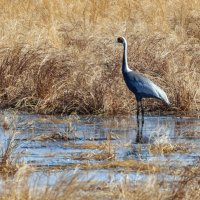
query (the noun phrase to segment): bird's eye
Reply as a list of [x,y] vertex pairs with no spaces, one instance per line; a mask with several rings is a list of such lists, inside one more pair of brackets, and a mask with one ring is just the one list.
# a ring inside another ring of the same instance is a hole
[[118,38],[118,42],[121,43],[122,41],[122,39],[120,38]]

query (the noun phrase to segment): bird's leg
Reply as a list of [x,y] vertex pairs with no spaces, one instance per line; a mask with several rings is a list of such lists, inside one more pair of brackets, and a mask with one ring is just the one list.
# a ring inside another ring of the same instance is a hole
[[140,129],[139,133],[140,131],[140,143],[141,143],[145,142],[143,140],[143,134],[144,120],[144,114],[142,111],[142,117],[141,122]]
[[141,100],[141,106],[142,118],[142,127],[144,123],[144,108]]
[[139,116],[140,108],[140,104],[139,106],[140,101],[137,101],[137,119],[138,129],[139,127]]
[[[136,143],[143,143],[143,138],[142,134],[144,121],[144,112],[142,104],[142,101],[140,100],[138,101],[137,102],[137,128],[138,126],[136,138]],[[142,119],[140,119],[140,118],[140,111],[141,109]]]

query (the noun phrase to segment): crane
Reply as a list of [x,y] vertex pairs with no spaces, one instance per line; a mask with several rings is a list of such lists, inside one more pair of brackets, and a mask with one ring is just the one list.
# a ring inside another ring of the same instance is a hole
[[170,105],[170,103],[166,94],[163,90],[149,79],[142,75],[129,68],[127,60],[127,42],[125,38],[123,37],[118,37],[117,42],[123,44],[123,53],[122,68],[122,72],[124,79],[125,82],[129,90],[134,93],[136,98],[137,104],[137,119],[139,122],[139,116],[140,110],[141,108],[142,116],[142,120],[144,124],[144,109],[142,103],[142,99],[145,98],[153,98],[158,99],[162,101],[168,105]]

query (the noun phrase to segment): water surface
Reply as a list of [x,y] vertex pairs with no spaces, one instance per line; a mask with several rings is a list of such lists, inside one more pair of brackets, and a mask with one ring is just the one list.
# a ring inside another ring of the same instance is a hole
[[[16,133],[15,136],[16,147],[12,153],[12,159],[16,159],[17,163],[26,163],[39,168],[32,177],[32,181],[37,177],[45,177],[48,170],[48,183],[53,183],[64,173],[69,173],[73,174],[77,169],[76,165],[87,163],[99,163],[112,162],[107,159],[93,159],[82,155],[88,155],[105,154],[107,150],[96,148],[83,148],[83,144],[96,144],[98,145],[106,143],[110,146],[110,153],[115,154],[115,160],[136,160],[145,162],[156,163],[162,166],[179,167],[193,165],[199,161],[200,151],[200,120],[195,118],[177,118],[173,116],[146,116],[142,132],[143,142],[138,144],[137,139],[138,130],[136,117],[131,115],[125,116],[106,117],[96,116],[57,116],[31,115],[23,114],[15,115],[4,112],[1,116],[0,138],[2,150],[5,149],[7,144],[10,140],[13,133]],[[126,175],[132,180],[144,180],[150,176],[150,174],[140,173],[129,171],[119,168],[109,169],[98,169],[82,170],[83,174],[82,179],[89,179],[106,180],[111,179],[115,181],[119,180]],[[184,146],[185,151],[181,152],[177,151],[164,154],[160,152],[154,153],[149,150],[149,146],[155,144],[166,144],[164,143],[176,144]],[[5,122],[5,118],[10,127],[7,131],[3,126]],[[64,169],[58,168],[62,166],[69,166]],[[51,171],[51,168],[56,169],[57,166],[58,170]],[[47,179],[42,178],[43,182]]]

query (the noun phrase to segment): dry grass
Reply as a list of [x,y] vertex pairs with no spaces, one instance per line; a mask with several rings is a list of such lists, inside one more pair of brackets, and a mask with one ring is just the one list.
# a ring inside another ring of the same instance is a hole
[[200,168],[200,163],[198,162],[197,164],[191,167],[185,167],[181,172],[181,178],[179,181],[178,180],[177,187],[173,189],[173,199],[195,199],[195,200],[200,198],[200,192],[199,188],[200,178],[200,173],[199,166]]
[[34,141],[41,141],[54,140],[52,141],[61,140],[67,141],[72,140],[79,140],[81,139],[75,136],[70,135],[66,132],[52,132],[54,133],[47,134],[36,136],[31,139]]
[[133,171],[145,173],[151,173],[151,174],[159,172],[164,171],[166,172],[166,168],[162,167],[161,167],[158,165],[147,163],[141,162],[143,161],[133,160],[123,160],[121,161],[117,160],[115,161],[110,161],[106,163],[102,163],[90,164],[86,163],[78,165],[79,168],[82,169],[116,169],[114,168],[121,170],[128,170],[126,169]]
[[0,123],[3,129],[2,129],[0,134],[1,138],[0,143],[0,176],[6,177],[15,174],[23,165],[24,167],[24,163],[20,162],[19,161],[21,157],[22,152],[18,152],[18,148],[20,144],[20,140],[16,140],[16,135],[18,134],[17,127],[20,123],[18,121],[17,113],[15,112],[4,112],[4,114],[1,113],[0,119]]
[[68,143],[64,143],[63,146],[66,147],[78,148],[83,149],[100,149],[98,150],[108,149],[108,147],[107,143],[99,143],[101,144],[97,143],[89,143],[85,142],[81,144]]
[[[50,166],[44,166],[38,165],[36,166],[38,170],[57,171],[69,169],[79,169],[88,171],[92,170],[96,170],[109,169],[121,171],[134,172],[148,174],[148,175],[157,173],[164,172],[167,174],[173,173],[166,167],[163,167],[158,164],[154,164],[152,163],[135,160],[115,160],[114,156],[113,154],[105,153],[105,155],[101,154],[98,154],[91,156],[93,154],[88,154],[88,157],[83,158],[86,160],[100,160],[105,162],[91,163],[93,162],[86,162],[78,164],[70,164],[53,166],[49,167]],[[82,160],[81,156],[78,157]]]
[[178,153],[182,152],[180,153],[188,152],[188,146],[186,146],[183,144],[176,144],[166,143],[164,144],[150,145],[149,149],[151,153],[160,154],[167,154],[175,152],[180,152]]
[[13,153],[16,149],[18,145],[16,141],[15,140],[15,134],[12,134],[7,140],[6,144],[2,143],[0,144],[4,147],[1,147],[0,152],[1,150],[0,161],[0,174],[4,176],[10,174],[15,174],[19,167],[20,166],[16,164],[16,160],[18,159],[16,155],[16,158],[12,158],[12,155]]
[[8,200],[19,199],[24,200],[57,199],[59,200],[70,199],[122,199],[126,200],[131,199],[141,200],[148,199],[156,200],[163,199],[174,199],[179,200],[184,199],[188,200],[192,199],[197,200],[200,194],[198,185],[200,180],[199,179],[199,165],[192,167],[188,167],[182,170],[182,173],[179,180],[171,183],[173,184],[169,184],[165,181],[159,180],[156,176],[145,181],[145,185],[143,182],[139,182],[136,184],[130,180],[126,175],[123,180],[119,182],[112,181],[112,178],[106,182],[100,181],[96,181],[92,179],[87,181],[79,180],[83,172],[78,172],[74,175],[67,173],[61,175],[54,184],[50,186],[44,182],[41,186],[37,186],[41,184],[41,178],[39,177],[36,179],[33,185],[30,185],[29,178],[33,169],[29,168],[25,166],[20,168],[18,172],[14,175],[14,180],[11,184],[9,179],[4,181],[2,185],[1,184],[2,189],[0,192],[0,200]]
[[[126,160],[118,160],[115,150],[120,145],[125,145],[118,143],[113,145],[110,133],[106,141],[99,143],[95,141],[91,143],[87,141],[81,144],[73,144],[77,141],[65,141],[62,145],[65,147],[77,148],[78,149],[98,150],[97,153],[87,152],[89,153],[71,153],[63,151],[61,157],[67,160],[68,158],[78,161],[82,161],[78,164],[68,164],[48,166],[42,165],[40,166],[35,163],[34,167],[25,164],[21,165],[16,165],[17,157],[12,156],[17,146],[15,138],[17,123],[17,119],[8,126],[10,132],[6,132],[10,137],[6,147],[2,153],[0,161],[0,200],[12,200],[16,199],[25,200],[56,199],[60,200],[69,199],[122,199],[126,200],[131,199],[143,200],[148,199],[158,200],[165,199],[175,199],[179,200],[184,199],[189,200],[191,199],[198,200],[200,195],[199,187],[200,177],[200,162],[193,166],[183,167],[175,166],[169,167],[163,165],[162,161]],[[186,151],[182,144],[172,144],[168,136],[162,134],[162,129],[152,140],[153,144],[150,145],[150,151],[154,153],[169,153]],[[107,181],[98,181],[98,176],[91,177],[91,179],[87,180],[88,174],[94,170],[103,170],[110,172]],[[150,177],[147,179],[134,181],[131,175],[129,178],[129,173],[142,175]],[[56,122],[65,124],[71,122],[64,120],[49,120],[42,119],[37,121],[42,123]],[[51,173],[62,172],[55,182],[51,183]],[[39,171],[44,173],[41,177],[40,173],[37,179],[31,179],[32,174]],[[47,154],[47,157],[56,157],[60,152]],[[124,178],[115,182],[116,173]],[[41,142],[51,138],[38,138]],[[52,138],[58,140],[65,138]],[[36,127],[39,124],[35,123]],[[171,177],[168,179],[168,174]],[[111,173],[114,171],[114,175]]]
[[110,160],[114,159],[114,154],[106,153],[107,152],[103,152],[99,153],[84,153],[72,155],[73,160],[95,160],[99,161],[106,160]]
[[[200,108],[200,84],[199,80],[200,74],[200,26],[199,22],[200,16],[200,4],[195,0],[188,2],[181,0],[172,1],[156,0],[152,1],[146,0],[139,1],[119,0],[104,1],[99,2],[92,0],[86,1],[58,0],[50,2],[45,0],[39,1],[12,1],[0,0],[1,11],[0,20],[0,100],[1,108],[12,107],[22,110],[44,113],[70,113],[75,112],[80,114],[101,113],[111,114],[122,113],[129,113],[135,108],[133,96],[126,88],[121,75],[121,65],[122,49],[114,44],[116,37],[122,35],[128,37],[129,47],[129,63],[132,68],[143,73],[154,81],[166,91],[172,104],[170,112],[184,114],[192,113],[197,115]],[[168,109],[156,102],[148,109],[155,110],[162,107],[164,111]]]

